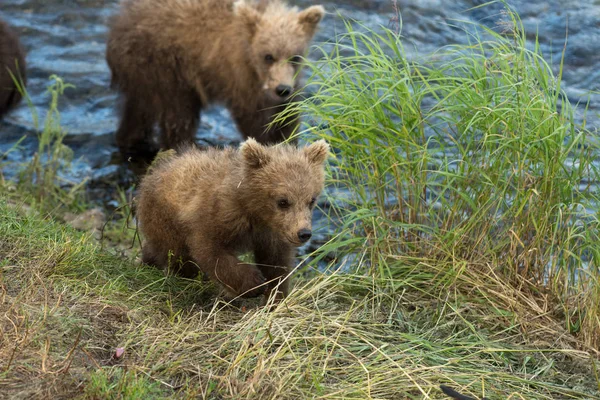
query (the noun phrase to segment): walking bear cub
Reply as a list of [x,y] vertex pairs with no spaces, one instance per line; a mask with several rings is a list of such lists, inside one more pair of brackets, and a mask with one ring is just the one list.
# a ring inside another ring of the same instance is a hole
[[0,20],[0,118],[18,104],[22,97],[14,82],[13,77],[18,81],[21,80],[24,85],[26,81],[25,66],[26,68],[24,52],[17,36],[12,30],[4,21]]
[[122,153],[135,155],[152,154],[156,151],[151,139],[156,125],[160,132],[160,148],[176,148],[183,144],[193,143],[200,119],[200,110],[212,103],[223,103],[229,110],[243,138],[254,137],[259,143],[276,143],[288,138],[298,124],[298,115],[287,115],[285,122],[266,128],[275,116],[297,97],[299,88],[298,75],[304,54],[324,14],[323,6],[312,6],[300,11],[277,0],[123,0],[119,14],[111,22],[106,55],[108,64],[112,72],[112,82],[122,93],[123,106],[121,122],[116,134],[116,141]]
[[[274,289],[279,288],[275,299],[279,300],[288,294],[288,274],[294,265],[295,249],[310,239],[312,211],[324,184],[324,166],[329,150],[328,144],[321,140],[301,149],[285,144],[267,147],[250,138],[237,149],[210,149],[203,151],[193,147],[169,158],[157,161],[141,182],[137,206],[137,214],[143,239],[142,256],[145,263],[172,269],[186,277],[195,277],[200,270],[212,280],[221,284],[229,296],[257,297],[264,294],[268,297]],[[255,264],[240,262],[237,256],[248,251],[253,251]]]

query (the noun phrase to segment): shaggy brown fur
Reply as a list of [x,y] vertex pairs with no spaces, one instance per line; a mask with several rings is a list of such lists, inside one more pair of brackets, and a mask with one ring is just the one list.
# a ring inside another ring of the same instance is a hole
[[[186,277],[196,277],[198,268],[214,281],[221,283],[230,296],[256,297],[264,293],[268,296],[278,286],[278,300],[288,293],[287,276],[294,264],[295,249],[310,238],[312,211],[316,198],[324,187],[324,165],[329,149],[325,141],[320,140],[302,149],[289,145],[266,147],[249,138],[239,149],[211,149],[204,151],[192,148],[178,155],[159,161],[142,181],[137,206],[137,214],[143,239],[143,261],[164,268],[170,267]],[[237,256],[248,251],[254,252],[255,265],[240,262]]]
[[0,118],[18,104],[22,98],[14,83],[13,76],[18,80],[22,80],[24,86],[26,82],[26,77],[25,70],[26,66],[24,52],[17,36],[4,21],[0,20]]
[[288,138],[298,124],[297,116],[290,116],[287,121],[270,129],[265,127],[287,104],[295,99],[299,85],[297,80],[302,58],[324,13],[323,6],[313,6],[301,11],[287,6],[278,0],[252,2],[246,0],[166,0],[123,0],[119,14],[112,20],[107,47],[107,61],[112,73],[112,81],[123,94],[123,114],[116,136],[117,144],[122,152],[136,154],[142,149],[152,148],[152,135],[156,124],[160,131],[160,147],[175,148],[179,145],[193,143],[202,108],[212,103],[221,103],[228,107],[243,137],[253,137],[261,143],[276,143]]

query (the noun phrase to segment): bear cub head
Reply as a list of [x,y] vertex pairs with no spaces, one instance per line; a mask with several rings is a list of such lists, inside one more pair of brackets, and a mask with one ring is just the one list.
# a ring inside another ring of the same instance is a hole
[[244,169],[242,185],[247,195],[244,204],[250,216],[259,226],[266,227],[271,233],[275,233],[280,241],[296,247],[300,246],[310,239],[312,232],[312,214],[316,201],[324,186],[324,164],[328,156],[329,146],[323,139],[301,149],[288,145],[268,147],[260,144],[250,137],[240,148],[243,159]]
[[247,0],[239,0],[234,3],[234,14],[240,20],[248,35],[250,47],[249,52],[256,73],[262,85],[262,89],[268,102],[274,105],[285,103],[291,98],[298,85],[298,77],[303,58],[320,22],[324,16],[325,10],[321,5],[312,6],[300,11],[295,7],[291,8],[277,0],[263,1],[256,3],[251,3]]

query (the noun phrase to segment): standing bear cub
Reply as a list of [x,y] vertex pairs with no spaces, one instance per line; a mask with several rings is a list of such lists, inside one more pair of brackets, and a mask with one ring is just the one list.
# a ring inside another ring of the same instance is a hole
[[[324,186],[324,166],[329,150],[328,144],[321,140],[301,149],[291,145],[264,146],[250,138],[237,149],[210,149],[203,151],[192,147],[177,155],[157,161],[141,182],[137,206],[137,216],[143,238],[143,262],[163,268],[171,268],[186,277],[195,277],[200,270],[212,280],[221,284],[229,296],[255,297],[264,294],[268,297],[277,288],[277,300],[288,294],[288,274],[294,265],[295,249],[310,239],[312,213],[316,200]],[[242,263],[237,256],[248,251],[253,251],[255,264]]]
[[25,59],[25,55],[17,35],[4,21],[0,20],[0,118],[6,113],[15,107],[20,101],[22,96],[14,81],[21,82],[24,86],[26,83],[26,77],[25,70],[26,66]]
[[300,11],[277,0],[150,0],[123,0],[120,12],[111,22],[106,55],[112,74],[112,84],[121,90],[123,103],[122,116],[116,135],[117,145],[125,155],[152,155],[156,150],[151,139],[156,125],[160,133],[160,148],[172,148],[193,143],[200,119],[200,110],[212,103],[224,104],[229,110],[243,138],[254,137],[260,143],[278,143],[288,138],[298,125],[298,115],[289,114],[276,125],[267,126],[285,107],[297,97],[300,84],[298,79],[303,57],[324,13],[323,6],[312,6]]

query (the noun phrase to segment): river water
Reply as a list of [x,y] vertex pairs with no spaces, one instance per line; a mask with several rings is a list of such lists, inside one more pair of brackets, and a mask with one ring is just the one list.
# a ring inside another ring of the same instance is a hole
[[[76,181],[88,177],[90,187],[95,188],[101,197],[112,191],[117,183],[126,184],[132,180],[131,173],[120,164],[113,141],[113,134],[118,122],[115,110],[116,93],[109,88],[110,74],[105,59],[106,20],[117,10],[117,0],[0,0],[0,17],[12,25],[19,34],[28,54],[28,91],[34,105],[42,115],[48,104],[47,86],[51,75],[56,74],[76,87],[67,91],[60,101],[62,124],[68,132],[66,143],[74,149],[76,158],[71,178]],[[395,27],[399,9],[405,46],[409,56],[427,53],[448,44],[465,43],[469,37],[456,21],[470,21],[498,29],[506,18],[499,4],[476,8],[485,1],[400,0],[394,5],[392,0],[342,0],[322,2],[328,12],[315,39],[315,43],[332,42],[338,34],[344,32],[343,17],[359,21],[367,27],[377,30],[382,26]],[[508,2],[520,14],[532,44],[537,31],[542,49],[548,61],[557,67],[568,32],[568,43],[565,58],[564,87],[569,98],[573,103],[590,100],[591,129],[596,128],[596,114],[600,107],[600,96],[588,92],[598,89],[600,82],[600,0],[565,0],[561,1],[517,0]],[[37,147],[30,109],[24,103],[0,123],[0,153],[9,149],[23,135],[27,136],[20,150],[10,153],[3,174],[10,177],[15,165],[30,158]],[[197,137],[201,143],[218,145],[237,143],[240,139],[225,109],[215,107],[203,113]],[[300,6],[307,6],[318,2],[300,0],[292,2]]]

